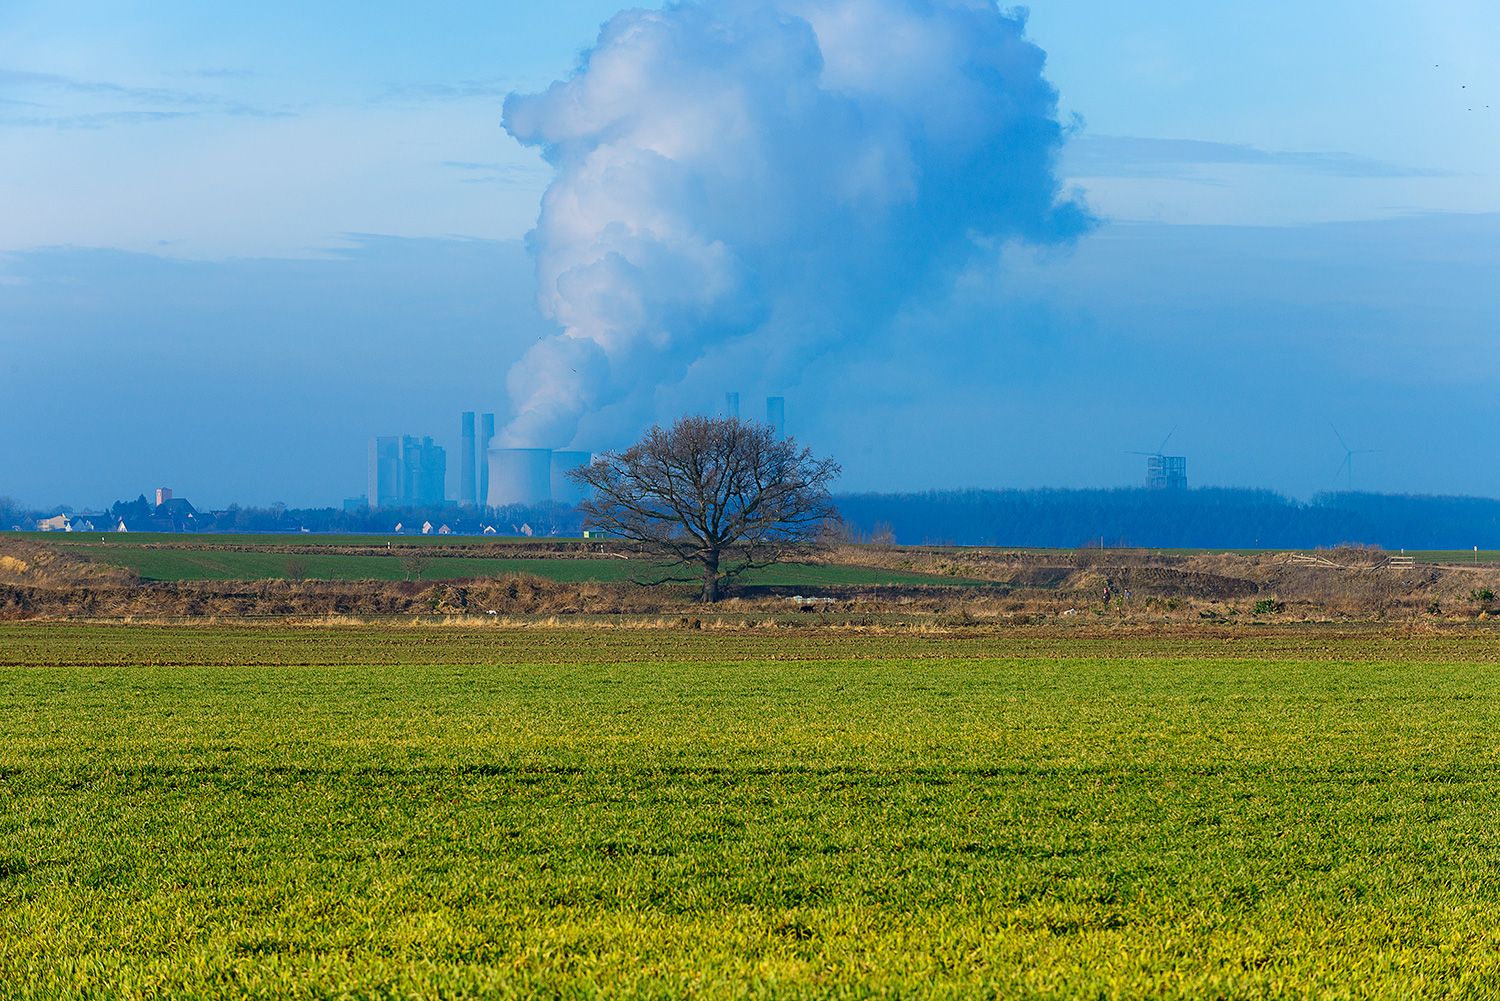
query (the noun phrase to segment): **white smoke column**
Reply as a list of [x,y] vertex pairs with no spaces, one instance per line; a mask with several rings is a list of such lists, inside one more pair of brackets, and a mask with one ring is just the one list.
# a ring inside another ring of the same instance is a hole
[[537,95],[512,95],[505,103],[505,128],[522,143],[539,147],[556,172],[529,243],[536,261],[541,309],[560,324],[562,334],[535,345],[508,375],[515,416],[504,435],[511,446],[562,447],[572,441],[583,414],[681,380],[689,365],[729,340],[749,335],[762,358],[809,350],[872,329],[917,288],[965,262],[975,248],[1014,238],[1043,242],[1070,240],[1090,225],[1082,205],[1060,198],[1055,162],[1064,134],[1056,118],[1056,93],[1042,76],[1044,53],[1024,38],[1024,17],[975,0],[709,0],[620,13],[608,22],[572,77]]

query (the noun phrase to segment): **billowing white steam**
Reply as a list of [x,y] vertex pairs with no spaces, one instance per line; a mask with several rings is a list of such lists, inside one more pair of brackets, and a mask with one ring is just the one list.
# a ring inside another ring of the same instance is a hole
[[916,287],[966,259],[976,245],[1017,237],[1037,242],[1070,239],[1090,222],[1081,205],[1061,198],[1054,166],[1064,133],[1056,119],[1056,93],[1042,76],[1044,53],[1024,38],[1024,19],[981,0],[709,0],[620,13],[608,23],[572,78],[535,95],[513,95],[505,103],[505,127],[522,143],[539,146],[556,171],[530,242],[536,260],[541,308],[563,332],[534,346],[509,374],[508,387],[517,414],[504,435],[509,445],[562,447],[571,441],[584,414],[682,379],[688,366],[718,345],[746,335],[756,342],[754,356],[770,359],[858,335],[889,315]]

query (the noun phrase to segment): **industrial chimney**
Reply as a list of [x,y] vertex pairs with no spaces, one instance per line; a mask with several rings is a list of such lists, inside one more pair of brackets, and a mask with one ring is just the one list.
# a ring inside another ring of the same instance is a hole
[[785,404],[784,397],[776,396],[766,398],[766,422],[776,435],[783,440],[787,437],[785,427]]
[[493,413],[481,414],[480,437],[478,441],[478,461],[479,465],[478,476],[478,495],[479,503],[487,505],[489,494],[489,468],[488,455],[490,443],[494,436],[494,429],[495,425]]

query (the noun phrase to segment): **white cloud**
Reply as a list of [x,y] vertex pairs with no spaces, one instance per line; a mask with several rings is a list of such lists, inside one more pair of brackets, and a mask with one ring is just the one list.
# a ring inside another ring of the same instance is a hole
[[673,386],[703,356],[743,337],[760,363],[745,379],[783,379],[801,358],[879,325],[911,293],[968,257],[978,241],[1066,240],[1088,226],[1082,207],[1060,197],[1054,163],[1062,139],[1052,87],[1041,76],[1044,54],[1025,39],[1022,19],[963,0],[785,0],[777,4],[715,0],[660,11],[626,11],[610,21],[574,76],[538,94],[506,101],[506,127],[520,140],[541,150],[557,170],[534,235],[541,307],[565,329],[560,336],[537,345],[507,378],[517,416],[506,433],[514,444],[561,446],[572,440],[584,416],[614,405],[636,414],[659,388]]

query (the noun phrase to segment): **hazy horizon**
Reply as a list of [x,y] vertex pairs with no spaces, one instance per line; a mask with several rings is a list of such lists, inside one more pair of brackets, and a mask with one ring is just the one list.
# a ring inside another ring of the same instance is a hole
[[[0,224],[0,412],[10,445],[0,491],[33,508],[103,506],[166,485],[198,505],[328,506],[364,492],[366,442],[374,435],[429,435],[449,449],[449,496],[457,494],[460,411],[496,412],[500,425],[569,371],[580,343],[598,343],[588,375],[530,426],[592,451],[625,445],[649,422],[720,407],[727,390],[755,417],[766,394],[785,396],[789,431],[844,464],[838,491],[1134,486],[1167,432],[1194,485],[1266,488],[1300,499],[1347,486],[1336,430],[1357,451],[1354,490],[1500,497],[1494,446],[1500,231],[1498,12],[1467,3],[1322,5],[1036,4],[1023,31],[981,3],[866,4],[717,0],[618,18],[614,3],[570,3],[488,9],[441,3],[422,16],[393,3],[208,11],[184,4],[15,3],[0,14],[0,182],[9,196]],[[725,122],[723,96],[779,74],[744,115],[753,141],[728,160],[682,150],[683,121]],[[914,18],[933,43],[887,80],[861,75],[894,36],[880,18]],[[628,109],[609,107],[612,60],[651,71]],[[580,164],[634,164],[643,183],[626,191]],[[959,102],[955,65],[1001,66]],[[784,122],[785,93],[828,102],[801,122]],[[594,214],[538,216],[548,188]],[[711,60],[699,50],[726,23],[742,40]],[[581,106],[597,122],[626,121],[585,140],[571,116]],[[663,43],[648,52],[624,44],[645,24]],[[1014,95],[1024,134],[993,113]],[[814,26],[787,35],[773,9]],[[599,272],[605,259],[627,259],[635,271]],[[868,247],[850,247],[850,232],[881,233]],[[1075,203],[1092,224],[1052,212]],[[647,237],[617,242],[621,221]]]

